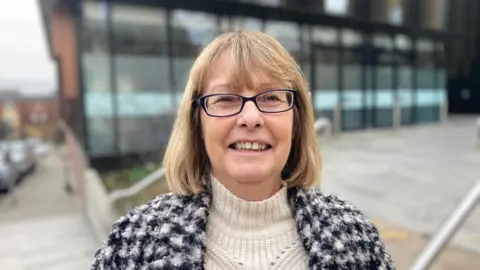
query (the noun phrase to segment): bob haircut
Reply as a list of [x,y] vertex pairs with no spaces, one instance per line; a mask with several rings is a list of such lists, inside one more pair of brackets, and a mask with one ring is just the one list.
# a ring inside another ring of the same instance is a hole
[[180,195],[196,195],[208,188],[208,181],[210,174],[210,162],[204,145],[200,119],[201,108],[196,101],[201,97],[208,78],[209,68],[223,52],[229,52],[231,64],[234,71],[231,78],[233,87],[238,90],[244,87],[252,87],[252,76],[260,70],[286,87],[297,90],[297,99],[293,110],[294,114],[292,147],[286,164],[282,172],[282,178],[289,188],[298,186],[309,187],[315,185],[319,180],[321,168],[321,161],[317,144],[317,138],[314,128],[314,117],[312,105],[304,76],[294,59],[289,53],[278,41],[266,34],[259,32],[247,32],[240,31],[223,33],[205,47],[194,63],[190,71],[189,77],[183,97],[164,156],[163,163],[166,173],[166,179],[171,192]]

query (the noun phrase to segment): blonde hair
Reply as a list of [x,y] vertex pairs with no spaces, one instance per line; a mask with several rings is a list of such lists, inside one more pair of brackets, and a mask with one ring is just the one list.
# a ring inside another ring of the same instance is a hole
[[290,154],[282,174],[288,187],[303,186],[307,187],[316,184],[319,180],[321,168],[321,161],[317,144],[317,138],[314,128],[314,118],[313,109],[306,82],[300,69],[294,59],[280,43],[268,35],[260,32],[247,32],[239,31],[222,34],[205,47],[192,66],[183,97],[164,157],[163,164],[166,171],[166,179],[170,189],[174,194],[187,195],[198,194],[206,189],[204,181],[210,173],[210,162],[202,138],[202,133],[200,119],[201,108],[194,102],[201,96],[205,86],[210,65],[224,52],[230,52],[231,65],[234,69],[232,80],[232,85],[237,88],[252,86],[252,78],[254,70],[260,70],[276,80],[297,91],[297,99],[294,107],[293,138]]

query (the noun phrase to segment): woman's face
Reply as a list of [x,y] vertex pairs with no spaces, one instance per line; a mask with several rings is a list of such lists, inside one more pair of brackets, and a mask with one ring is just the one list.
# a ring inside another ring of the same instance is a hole
[[[233,185],[258,183],[264,181],[270,181],[270,184],[280,183],[281,172],[287,161],[291,148],[293,120],[293,110],[277,113],[261,113],[252,101],[247,101],[239,114],[225,117],[213,117],[206,114],[204,110],[201,110],[201,118],[203,138],[208,156],[211,163],[213,175],[224,181],[234,181]],[[261,72],[256,72],[253,81],[253,88],[236,90],[230,88],[230,82],[231,67],[228,53],[224,53],[213,64],[209,73],[206,86],[203,95],[218,93],[231,93],[248,97],[253,96],[268,90],[285,88]],[[255,150],[248,150],[244,148],[258,148]],[[257,150],[265,147],[265,150]]]

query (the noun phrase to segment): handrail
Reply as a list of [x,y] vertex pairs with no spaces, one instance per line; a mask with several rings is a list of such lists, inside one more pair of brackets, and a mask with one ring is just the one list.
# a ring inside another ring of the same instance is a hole
[[135,195],[149,186],[160,178],[162,178],[165,174],[165,169],[162,167],[159,168],[133,185],[125,189],[122,189],[114,191],[108,195],[108,198],[111,204],[115,203],[118,200],[123,198],[127,198]]
[[435,234],[427,245],[411,266],[409,270],[423,270],[428,268],[462,224],[463,224],[466,219],[480,200],[480,180],[478,180],[472,189],[470,189],[461,202],[457,206],[440,228]]
[[480,142],[480,117],[478,117],[476,122],[477,128],[476,126],[477,130],[477,140],[479,144]]
[[321,117],[317,119],[316,119],[314,123],[314,128],[316,132],[318,132],[323,129],[325,129],[325,132],[327,136],[331,136],[333,131],[332,130],[332,124],[329,118]]

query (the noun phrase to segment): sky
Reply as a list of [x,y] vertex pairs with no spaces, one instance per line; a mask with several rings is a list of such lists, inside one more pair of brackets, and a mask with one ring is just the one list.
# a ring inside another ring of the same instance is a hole
[[48,94],[56,91],[56,68],[49,56],[40,13],[36,0],[24,0],[6,1],[0,1],[0,91],[19,89],[23,94]]

